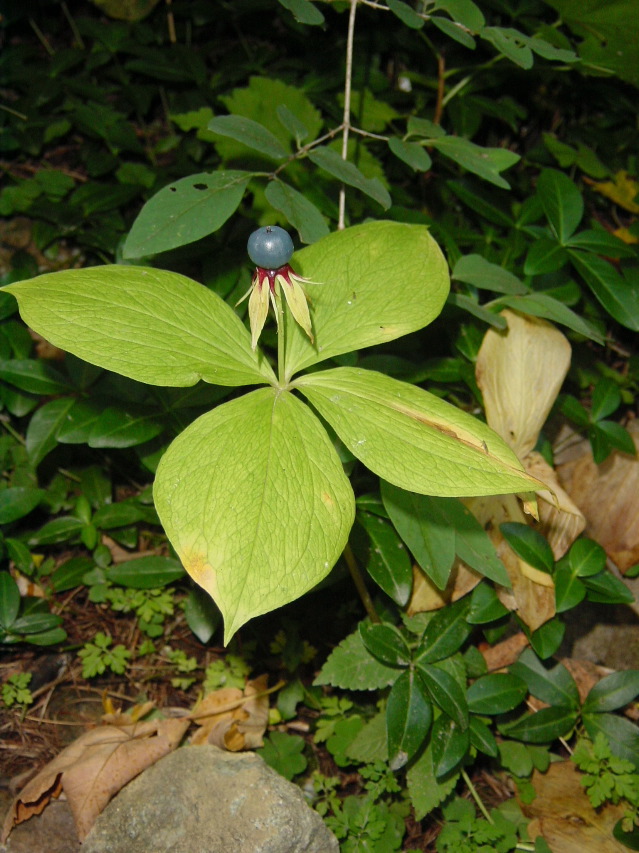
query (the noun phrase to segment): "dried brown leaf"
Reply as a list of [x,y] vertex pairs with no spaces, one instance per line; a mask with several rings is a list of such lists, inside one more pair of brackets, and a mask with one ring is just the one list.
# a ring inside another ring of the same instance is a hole
[[248,681],[244,692],[237,688],[223,688],[208,694],[195,706],[192,717],[199,726],[191,739],[192,745],[211,744],[230,751],[238,751],[255,748],[263,745],[263,736],[268,723],[269,700],[266,693],[268,676],[263,675],[256,679]]
[[105,725],[86,732],[66,748],[31,780],[16,798],[6,817],[2,833],[2,841],[6,840],[13,826],[42,811],[50,801],[64,791],[73,815],[80,841],[85,838],[97,817],[114,795],[135,776],[177,747],[188,726],[188,719],[170,719],[146,722],[124,727]]

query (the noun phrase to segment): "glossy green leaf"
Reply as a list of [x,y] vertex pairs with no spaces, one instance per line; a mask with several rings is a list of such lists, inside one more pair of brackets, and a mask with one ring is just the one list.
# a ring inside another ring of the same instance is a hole
[[542,572],[551,573],[554,567],[554,557],[548,541],[539,533],[526,524],[515,522],[506,522],[500,525],[500,531],[512,549],[522,559],[530,565]]
[[607,261],[596,255],[581,251],[569,249],[572,264],[584,279],[596,298],[608,313],[621,324],[634,331],[639,331],[639,287],[620,276],[613,266]]
[[400,488],[424,494],[448,496],[474,495],[526,491],[536,488],[539,484],[524,472],[517,457],[490,428],[448,403],[418,387],[407,384],[375,372],[350,368],[337,368],[300,377],[294,383],[335,430],[348,449],[377,475]]
[[586,592],[586,588],[576,574],[575,575],[569,566],[558,565],[557,569],[553,577],[555,588],[555,595],[556,609],[557,613],[562,613],[575,607],[585,598]]
[[309,150],[308,157],[314,164],[342,182],[359,190],[374,200],[385,210],[391,206],[391,197],[378,178],[368,178],[352,163],[342,159],[337,152],[325,146],[319,146]]
[[615,258],[636,257],[636,250],[634,246],[626,244],[623,240],[605,230],[585,230],[573,235],[567,242],[567,246],[573,248],[586,250],[597,254]]
[[508,296],[499,298],[497,305],[505,307],[511,307],[520,312],[547,319],[567,327],[578,333],[587,337],[600,344],[604,343],[605,337],[596,326],[573,311],[566,305],[558,299],[547,293],[541,292],[537,292],[519,296]]
[[371,543],[368,562],[366,567],[367,571],[372,578],[388,596],[400,606],[406,605],[411,593],[413,578],[411,562],[402,542],[391,525],[381,517],[361,511],[358,515],[358,520],[368,534]]
[[539,275],[557,271],[561,269],[568,260],[568,255],[565,248],[553,238],[541,237],[532,244],[527,254],[524,264],[524,275]]
[[312,25],[320,25],[324,23],[324,17],[321,11],[312,3],[307,0],[279,0],[282,6],[291,12],[297,21],[303,24]]
[[605,377],[597,381],[593,391],[591,405],[591,419],[597,421],[605,418],[616,410],[621,403],[621,394],[619,386],[614,380]]
[[93,560],[87,557],[73,557],[60,565],[51,576],[51,581],[52,587],[55,592],[64,592],[76,588],[82,584],[84,575],[92,569],[95,565]]
[[[68,393],[71,388],[60,373],[42,360],[27,359],[0,360],[0,379],[4,380],[22,391],[39,395],[54,395]],[[36,278],[9,286],[6,290],[27,286],[33,281],[40,280]]]
[[85,524],[81,519],[70,516],[56,518],[47,523],[38,531],[29,537],[28,542],[29,546],[49,545],[72,540],[79,535]]
[[559,396],[559,404],[561,413],[581,427],[587,428],[590,423],[590,418],[589,414],[582,404],[577,399],[571,395],[565,394]]
[[212,291],[179,274],[149,268],[115,265],[50,273],[5,288],[17,297],[23,321],[52,343],[92,363],[140,381],[158,385],[192,386],[200,379],[219,385],[260,384],[274,377],[270,368],[251,348],[249,333],[233,310]]
[[467,695],[468,706],[471,713],[491,715],[503,713],[513,710],[524,700],[528,692],[527,684],[516,675],[503,673],[491,673],[478,679],[468,688]]
[[455,292],[451,292],[447,299],[447,304],[453,305],[469,313],[483,322],[488,324],[494,328],[504,330],[508,327],[505,318],[479,304],[476,298]]
[[512,228],[514,223],[510,213],[500,207],[489,198],[481,195],[460,181],[448,180],[447,186],[456,196],[475,212],[479,213],[482,217],[495,224],[507,228]]
[[639,728],[636,723],[619,715],[607,713],[584,713],[583,718],[583,723],[589,737],[594,741],[599,731],[604,734],[614,755],[630,761],[639,769]]
[[87,441],[89,446],[95,448],[123,448],[135,446],[150,440],[161,433],[164,427],[156,418],[155,413],[151,415],[147,412],[138,414],[130,409],[123,409],[115,407],[106,407],[93,423]]
[[20,608],[20,593],[15,581],[8,571],[0,571],[0,626],[5,629],[9,629],[14,623],[18,615]]
[[318,209],[303,195],[288,184],[278,180],[268,182],[265,192],[266,199],[274,208],[282,212],[288,220],[298,231],[302,242],[310,244],[328,235],[329,230],[324,218]]
[[286,104],[282,103],[276,107],[276,113],[278,118],[281,123],[289,132],[295,138],[298,145],[309,136],[309,132],[306,126],[297,116],[294,112],[290,110]]
[[511,588],[511,583],[504,565],[498,556],[494,546],[485,529],[466,506],[460,501],[455,498],[437,498],[434,505],[434,511],[439,513],[443,524],[450,525],[455,531],[455,550],[458,557],[468,566],[486,577],[507,588]]
[[508,737],[516,738],[525,742],[538,744],[551,742],[557,738],[566,736],[573,730],[578,718],[578,711],[564,706],[544,708],[532,714],[527,715],[512,724],[500,726],[500,730]]
[[359,627],[361,638],[368,651],[388,666],[401,667],[407,666],[410,662],[411,656],[410,651],[403,637],[396,627],[389,624],[370,624],[362,623]]
[[499,265],[490,262],[478,254],[463,255],[456,263],[451,275],[453,279],[465,282],[479,288],[507,294],[523,294],[528,292],[528,288],[514,275]]
[[[596,424],[595,429],[604,436],[607,443],[610,447],[632,456],[636,456],[636,447],[632,436],[627,429],[620,424],[607,420],[601,420]],[[594,459],[597,463],[600,460]]]
[[488,726],[476,716],[471,716],[469,723],[469,732],[471,745],[478,750],[491,757],[496,758],[499,753],[497,743],[493,734]]
[[94,402],[85,401],[80,399],[75,399],[72,406],[67,412],[65,418],[58,428],[57,438],[58,442],[71,444],[88,442],[93,426],[99,419],[103,411],[103,407]]
[[59,645],[67,640],[67,634],[65,630],[59,627],[55,627],[48,630],[41,631],[37,633],[24,635],[24,641],[37,646]]
[[431,738],[436,779],[443,777],[454,771],[467,755],[470,744],[470,733],[468,728],[463,729],[453,720],[449,718],[446,714],[442,714],[435,722],[432,728]]
[[143,207],[133,224],[123,247],[123,258],[140,258],[166,251],[198,240],[219,229],[237,208],[241,201],[251,174],[243,171],[220,171],[209,173],[199,173],[170,183],[152,197]]
[[476,45],[475,39],[465,30],[455,23],[447,18],[442,17],[438,15],[431,15],[430,22],[446,35],[471,50],[475,49]]
[[271,159],[278,160],[284,159],[289,153],[272,132],[258,122],[240,115],[215,116],[208,124],[208,130],[220,135],[228,137],[266,156]]
[[432,161],[430,156],[423,146],[413,142],[409,142],[402,140],[397,137],[390,137],[388,140],[388,146],[394,155],[416,171],[426,172],[432,167]]
[[438,10],[444,9],[451,17],[455,21],[459,22],[464,27],[476,33],[480,31],[485,24],[485,18],[479,7],[471,0],[436,0],[435,7]]
[[109,503],[97,510],[93,516],[92,520],[95,525],[101,529],[109,530],[134,524],[144,519],[146,514],[145,508],[136,502],[127,502],[124,501],[113,504]]
[[384,505],[393,524],[410,550],[413,556],[423,570],[439,589],[444,589],[448,580],[455,556],[455,533],[453,527],[442,522],[440,514],[432,508],[437,499],[400,489],[382,480],[381,487]]
[[390,341],[419,329],[431,322],[440,312],[448,292],[449,284],[447,265],[441,252],[426,227],[379,221],[338,231],[295,254],[292,261],[294,269],[315,284],[305,285],[312,302],[311,315],[316,344],[312,344],[297,324],[286,323],[285,361],[287,377],[310,365],[346,352]]
[[329,685],[354,690],[374,690],[389,686],[397,679],[398,669],[384,664],[371,654],[365,646],[359,630],[356,630],[335,647],[313,683],[317,685]]
[[510,667],[511,674],[518,676],[526,683],[531,694],[542,701],[552,705],[576,709],[579,707],[579,695],[576,683],[570,673],[562,664],[558,664],[552,669],[547,669],[531,649],[527,649],[520,656],[517,662]]
[[195,585],[190,591],[184,606],[184,612],[187,624],[201,643],[206,644],[211,640],[221,620],[221,613],[213,601],[203,589]]
[[432,663],[448,657],[459,651],[461,647],[472,631],[472,627],[467,620],[470,604],[470,600],[465,597],[458,601],[450,604],[435,613],[427,624],[415,655],[415,660],[427,663]]
[[501,603],[493,586],[485,583],[480,583],[473,591],[470,598],[471,604],[467,619],[472,624],[482,624],[503,618],[509,613],[508,609]]
[[594,602],[608,604],[633,604],[635,600],[634,596],[626,584],[620,579],[612,575],[609,571],[606,570],[598,574],[583,578],[583,582],[587,590],[587,600]]
[[166,557],[152,555],[127,561],[110,566],[104,571],[108,580],[119,585],[135,589],[146,589],[159,588],[183,577],[185,572],[178,560]]
[[344,549],[354,517],[354,495],[327,433],[307,407],[288,392],[266,387],[224,404],[197,419],[170,446],[162,458],[155,478],[154,497],[159,517],[186,570],[216,601],[225,619],[225,643],[248,619],[288,603],[310,589],[326,576]]
[[560,618],[555,617],[542,625],[536,630],[529,635],[530,642],[532,648],[539,658],[546,660],[556,653],[564,637],[566,625]]
[[568,553],[568,558],[571,570],[580,578],[589,577],[600,573],[606,568],[607,556],[603,547],[593,540],[586,538],[580,538],[573,543]]
[[424,18],[417,14],[413,8],[402,0],[387,0],[388,8],[407,26],[413,29],[420,29],[424,26],[425,22]]
[[624,670],[615,672],[601,679],[588,693],[582,709],[583,713],[596,713],[607,712],[622,708],[635,700],[639,694],[639,670]]
[[43,489],[28,487],[9,487],[0,491],[0,524],[8,524],[29,514],[42,500],[46,493]]
[[62,623],[62,617],[46,612],[33,612],[24,615],[15,620],[11,626],[11,631],[20,634],[36,634],[41,632],[48,631],[58,626]]
[[462,137],[452,136],[445,136],[430,141],[430,144],[447,157],[451,159],[464,168],[496,186],[506,189],[510,188],[508,182],[499,174],[519,161],[520,156],[504,148],[485,148],[477,145]]
[[37,410],[30,420],[26,433],[26,448],[31,463],[35,468],[47,454],[57,446],[57,434],[60,428],[66,421],[68,413],[74,404],[74,397],[63,397],[48,402]]
[[386,719],[388,735],[388,756],[391,768],[394,772],[402,767],[413,758],[426,739],[432,722],[432,705],[420,679],[414,671],[405,669],[394,683],[389,695],[386,708]]
[[469,720],[468,713],[468,706],[464,691],[456,679],[446,671],[436,666],[432,666],[418,661],[416,665],[417,671],[434,703],[461,729],[467,729]]
[[540,199],[545,214],[557,239],[561,244],[565,244],[575,231],[582,219],[584,210],[584,205],[581,193],[577,187],[565,173],[552,169],[544,169],[540,174],[537,184],[537,193]]

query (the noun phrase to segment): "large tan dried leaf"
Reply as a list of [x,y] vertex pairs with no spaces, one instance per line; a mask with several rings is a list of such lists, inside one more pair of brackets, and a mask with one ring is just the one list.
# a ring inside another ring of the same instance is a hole
[[487,422],[510,446],[521,460],[533,449],[567,373],[571,358],[570,344],[561,332],[545,320],[520,314],[506,309],[500,313],[507,320],[508,328],[503,332],[491,328],[487,331],[478,354],[476,366],[476,378],[483,395]]
[[607,805],[594,811],[580,782],[580,775],[571,761],[553,763],[544,775],[534,770],[532,783],[537,793],[535,800],[531,804],[520,803],[523,812],[531,821],[527,829],[531,840],[541,834],[552,851],[559,853],[583,853],[590,851],[601,853],[627,853],[627,848],[615,840],[612,834],[614,826],[626,811],[623,805]]
[[411,596],[407,608],[407,614],[411,616],[420,612],[441,609],[446,605],[459,599],[472,590],[484,577],[457,559],[452,568],[447,585],[444,590],[439,590],[426,574],[417,565],[413,565],[413,584]]
[[193,745],[212,744],[230,751],[237,751],[256,748],[263,745],[263,736],[268,723],[269,702],[267,692],[268,675],[263,675],[258,678],[248,682],[244,691],[237,688],[223,688],[208,694],[195,706],[192,717],[199,727],[190,740]]
[[[571,448],[572,459],[557,466],[557,474],[563,487],[585,516],[587,523],[586,532],[603,546],[609,556],[622,573],[639,561],[639,459],[615,450],[600,466],[594,462],[589,442],[584,441]],[[639,421],[630,421],[628,428],[639,454]]]
[[584,515],[561,486],[556,472],[538,452],[532,451],[522,461],[528,473],[548,484],[553,491],[537,492],[540,524],[537,529],[547,538],[556,561],[561,558],[584,529],[587,523]]
[[130,726],[102,725],[85,733],[67,747],[29,782],[14,801],[6,817],[2,832],[2,841],[6,840],[12,828],[32,816],[41,813],[52,798],[57,797],[64,791],[73,815],[79,839],[84,840],[97,817],[114,795],[134,777],[177,747],[189,724],[187,719],[168,719],[140,723]]

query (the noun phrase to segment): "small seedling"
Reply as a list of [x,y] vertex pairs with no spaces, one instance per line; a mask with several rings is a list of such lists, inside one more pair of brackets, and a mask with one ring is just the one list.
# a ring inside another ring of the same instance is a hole
[[11,707],[14,705],[26,707],[33,702],[33,697],[31,692],[28,688],[32,678],[32,674],[27,672],[16,673],[8,677],[2,687],[1,693],[3,701],[6,707]]
[[111,637],[99,631],[92,642],[88,642],[78,653],[83,662],[82,671],[83,678],[91,678],[103,674],[108,668],[114,673],[120,675],[124,673],[128,661],[133,654],[121,644],[111,648],[113,641]]

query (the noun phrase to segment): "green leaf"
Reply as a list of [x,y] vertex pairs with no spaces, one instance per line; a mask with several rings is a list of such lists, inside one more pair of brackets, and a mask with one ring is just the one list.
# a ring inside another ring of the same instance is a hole
[[347,637],[333,650],[313,683],[317,685],[329,684],[336,687],[354,690],[376,690],[390,685],[396,680],[398,673],[397,668],[386,666],[370,653],[364,645],[359,630],[357,630]]
[[342,159],[337,152],[325,146],[318,146],[308,151],[308,158],[316,165],[342,182],[359,190],[373,199],[385,210],[389,208],[392,202],[389,193],[377,178],[366,178],[362,172],[352,163]]
[[411,657],[410,651],[403,637],[397,628],[389,624],[371,624],[361,623],[359,629],[362,640],[368,651],[388,666],[399,667],[409,666]]
[[201,643],[206,644],[211,640],[220,622],[221,616],[219,610],[211,598],[199,587],[195,586],[190,591],[184,606],[184,610],[186,621],[189,627]]
[[284,159],[289,153],[273,133],[257,121],[238,115],[223,116],[215,117],[208,123],[208,130],[220,135],[228,137],[266,156],[271,159],[278,160]]
[[467,32],[452,21],[446,18],[436,15],[431,15],[430,22],[446,35],[469,49],[475,49],[476,45],[475,39]]
[[556,653],[564,637],[566,625],[560,618],[556,617],[541,625],[538,629],[529,634],[531,646],[535,653],[544,661]]
[[390,137],[388,140],[388,146],[394,155],[416,171],[428,171],[432,165],[432,161],[429,154],[426,151],[423,146],[413,142],[407,142],[396,137]]
[[477,145],[462,137],[452,136],[446,136],[429,141],[431,145],[464,168],[496,186],[506,189],[511,189],[508,183],[499,173],[509,168],[520,160],[520,156],[506,149],[500,148],[485,148]]
[[494,546],[486,531],[468,508],[460,501],[455,498],[438,498],[434,504],[434,511],[439,513],[443,523],[451,526],[455,533],[455,550],[458,557],[468,566],[486,577],[507,588],[511,588],[511,583],[504,565],[498,556]]
[[632,593],[623,581],[616,577],[606,570],[598,574],[584,578],[583,581],[587,589],[587,597],[589,601],[608,604],[633,604],[635,600]]
[[60,625],[62,621],[62,617],[46,612],[35,612],[26,614],[15,620],[11,626],[11,631],[20,634],[37,634],[41,632],[48,631]]
[[555,595],[556,609],[557,613],[562,613],[575,607],[585,598],[586,590],[584,585],[568,566],[558,565],[553,578],[555,586]]
[[470,744],[470,733],[468,728],[462,728],[445,714],[442,714],[435,722],[432,729],[431,739],[433,747],[433,762],[435,766],[435,777],[438,779],[451,773],[463,760],[467,755]]
[[568,259],[568,255],[565,248],[554,238],[541,237],[532,244],[527,254],[524,264],[524,275],[539,275],[552,272],[559,270],[564,266]]
[[639,729],[635,723],[623,717],[614,714],[604,713],[584,713],[583,718],[584,726],[590,738],[594,741],[600,731],[604,734],[609,744],[611,752],[616,756],[631,761],[639,770]]
[[499,745],[499,753],[500,763],[502,767],[520,778],[530,776],[534,768],[532,757],[527,746],[520,742],[514,741],[502,740]]
[[303,368],[340,354],[393,340],[423,327],[432,321],[442,309],[449,287],[447,264],[439,248],[424,226],[377,221],[339,231],[295,254],[292,263],[298,272],[315,284],[305,285],[312,302],[312,322],[317,345],[313,345],[296,324],[286,323],[286,378]]
[[138,503],[122,501],[114,504],[109,503],[98,509],[93,516],[92,521],[95,526],[103,530],[109,530],[134,524],[146,517],[146,509]]
[[442,9],[446,11],[452,19],[473,32],[478,33],[485,24],[485,19],[483,14],[477,5],[471,0],[438,0],[435,4],[434,8],[438,10]]
[[219,229],[235,211],[240,203],[251,175],[247,172],[227,170],[210,173],[200,173],[172,182],[157,193],[145,204],[134,222],[123,247],[122,254],[125,259],[140,258],[169,250],[198,240]]
[[268,182],[265,192],[266,199],[275,209],[281,211],[292,225],[298,230],[301,241],[310,244],[328,235],[329,230],[324,218],[318,209],[307,198],[287,184],[278,180]]
[[415,762],[408,768],[407,775],[408,792],[415,811],[415,820],[421,820],[433,811],[454,790],[460,773],[452,773],[445,778],[436,779],[433,757],[432,738],[431,741],[421,753]]
[[78,535],[85,525],[84,521],[78,518],[69,516],[54,519],[44,525],[40,530],[29,537],[28,542],[29,546],[48,545],[69,541]]
[[499,753],[497,743],[493,734],[488,726],[477,717],[471,716],[469,723],[469,730],[471,745],[488,756],[495,758]]
[[538,483],[524,472],[516,456],[490,428],[458,409],[422,389],[375,372],[350,368],[336,368],[301,377],[294,383],[335,430],[348,449],[377,475],[400,488],[424,494],[448,496],[475,495],[525,491],[537,488]]
[[615,235],[603,230],[585,230],[573,235],[568,241],[566,245],[572,248],[585,250],[597,254],[615,258],[636,257],[636,251],[635,247],[626,243]]
[[[455,557],[455,533],[452,527],[442,522],[440,515],[432,506],[437,500],[427,496],[409,492],[382,481],[381,488],[384,505],[395,527],[422,569],[439,589],[445,589]],[[397,603],[405,605],[406,601]],[[410,577],[412,586],[412,571]]]
[[467,729],[469,723],[468,706],[464,690],[453,676],[437,666],[430,666],[417,660],[416,665],[419,676],[423,681],[430,696],[442,711],[454,722],[456,726],[463,730]]
[[47,274],[6,287],[18,300],[22,318],[28,325],[52,343],[89,362],[140,381],[158,385],[191,386],[201,379],[219,385],[260,384],[273,378],[272,369],[251,349],[249,333],[233,310],[216,294],[190,279],[175,273],[140,267],[114,265]]
[[92,428],[99,419],[103,411],[103,407],[94,402],[86,402],[82,400],[75,399],[64,420],[58,430],[57,439],[59,443],[88,443]]
[[620,276],[609,262],[595,255],[572,249],[569,252],[572,264],[583,278],[596,298],[608,313],[621,324],[634,331],[639,331],[639,287]]
[[68,560],[61,564],[51,576],[51,581],[52,587],[55,592],[64,592],[75,588],[81,585],[84,575],[93,568],[95,564],[93,560],[87,557],[76,557]]
[[372,763],[377,760],[387,762],[388,758],[386,713],[380,711],[359,731],[347,750],[347,757],[362,763]]
[[554,557],[548,541],[539,533],[526,524],[515,522],[506,522],[500,525],[500,531],[514,552],[527,563],[542,572],[551,573],[554,567]]
[[324,17],[321,11],[312,3],[307,0],[279,0],[282,6],[291,12],[297,21],[303,24],[312,25],[320,25],[324,23]]
[[493,223],[508,228],[512,228],[514,223],[510,214],[496,205],[492,200],[481,195],[471,189],[463,183],[458,181],[450,180],[446,182],[447,187],[459,198],[474,211],[478,213],[484,218]]
[[519,296],[508,296],[499,298],[497,305],[511,307],[521,312],[544,318],[563,325],[587,337],[600,344],[604,343],[605,339],[600,330],[595,326],[573,311],[560,301],[549,294],[541,292],[537,292]]
[[512,28],[493,26],[495,27],[484,27],[481,33],[481,37],[492,43],[497,50],[521,68],[530,69],[533,64],[533,55],[531,50],[527,43],[528,39],[524,34]]
[[504,713],[517,707],[526,697],[528,690],[526,683],[520,678],[512,674],[500,673],[491,673],[478,679],[468,688],[467,695],[468,706],[471,713],[484,714],[490,715]]
[[43,489],[27,487],[9,487],[0,491],[0,524],[8,524],[29,514],[42,500],[46,493]]
[[413,670],[405,670],[396,680],[389,695],[386,710],[386,719],[388,735],[388,757],[391,769],[395,772],[413,758],[426,739],[432,722],[432,706],[420,679]]
[[298,147],[303,140],[309,136],[309,132],[305,124],[282,102],[276,109],[276,113],[279,120],[282,124],[296,140]]
[[639,696],[639,670],[625,670],[613,673],[601,679],[588,693],[582,709],[583,713],[596,713],[607,712],[622,708],[634,700]]
[[451,292],[447,299],[447,304],[453,305],[477,318],[482,322],[486,323],[497,329],[504,330],[507,328],[507,323],[504,317],[497,315],[491,310],[480,305],[476,299],[456,292]]
[[632,435],[620,424],[607,420],[602,420],[597,423],[595,428],[598,432],[603,434],[607,443],[618,450],[632,456],[636,456],[636,449]]
[[472,631],[472,627],[467,620],[470,603],[469,599],[465,597],[458,601],[448,605],[434,614],[428,623],[421,638],[420,644],[415,654],[415,662],[432,663],[447,658],[459,651],[461,647]]
[[[23,391],[39,395],[52,395],[69,393],[70,387],[61,374],[41,360],[27,359],[13,359],[9,360],[0,360],[0,378]],[[25,282],[16,283],[5,288],[7,291],[26,286],[32,282],[38,282],[39,277]]]
[[17,618],[20,608],[20,593],[17,584],[7,570],[0,572],[0,626],[5,629],[11,628]]
[[562,706],[574,709],[579,709],[579,695],[576,683],[568,671],[562,664],[558,664],[549,671],[538,658],[531,649],[527,649],[520,656],[517,662],[510,667],[511,674],[518,676],[526,683],[531,694],[542,701],[551,705]]
[[482,624],[500,619],[509,613],[508,609],[501,603],[493,586],[484,583],[480,583],[473,591],[471,595],[471,606],[467,618],[470,623],[475,624]]
[[584,207],[582,195],[574,183],[562,172],[552,169],[544,169],[540,174],[537,185],[537,193],[540,199],[545,214],[558,241],[564,245],[573,234],[583,217]]
[[163,431],[163,425],[156,420],[155,413],[151,415],[147,412],[138,414],[130,410],[114,407],[108,407],[103,409],[98,418],[92,422],[87,442],[91,448],[123,448],[135,446],[150,440]]
[[419,15],[415,11],[411,6],[401,0],[387,0],[388,7],[407,27],[414,29],[420,29],[424,26],[425,20]]
[[361,511],[358,515],[358,520],[367,532],[371,542],[369,558],[366,568],[368,573],[386,594],[400,606],[404,606],[408,602],[411,592],[413,579],[411,562],[402,542],[397,535],[391,525],[382,518]]
[[515,276],[500,266],[488,261],[478,254],[463,255],[457,262],[451,275],[453,279],[465,282],[480,288],[507,294],[523,294],[528,292],[528,288]]
[[67,416],[76,401],[71,397],[63,397],[49,402],[38,409],[31,418],[26,434],[26,448],[31,463],[35,468],[47,454],[57,446],[57,434],[61,426],[66,422]]
[[222,405],[197,419],[169,447],[158,466],[153,495],[159,517],[186,570],[216,601],[225,619],[225,643],[248,619],[281,606],[308,591],[327,575],[344,549],[354,517],[354,494],[327,433],[307,407],[288,392],[266,387]]
[[291,780],[306,769],[307,763],[306,757],[302,754],[305,746],[305,741],[301,736],[288,734],[283,732],[273,731],[267,737],[259,753],[265,762],[286,779]]
[[148,556],[131,560],[107,567],[105,571],[106,578],[113,583],[129,588],[138,589],[152,589],[162,587],[184,576],[184,570],[179,561],[171,558],[159,556]]
[[591,420],[598,421],[605,418],[616,410],[621,403],[621,394],[618,383],[609,378],[605,377],[597,381],[593,391],[591,405]]
[[514,723],[498,727],[508,737],[512,737],[530,743],[548,743],[560,737],[566,736],[572,731],[578,718],[578,711],[564,706],[546,708],[525,716]]

